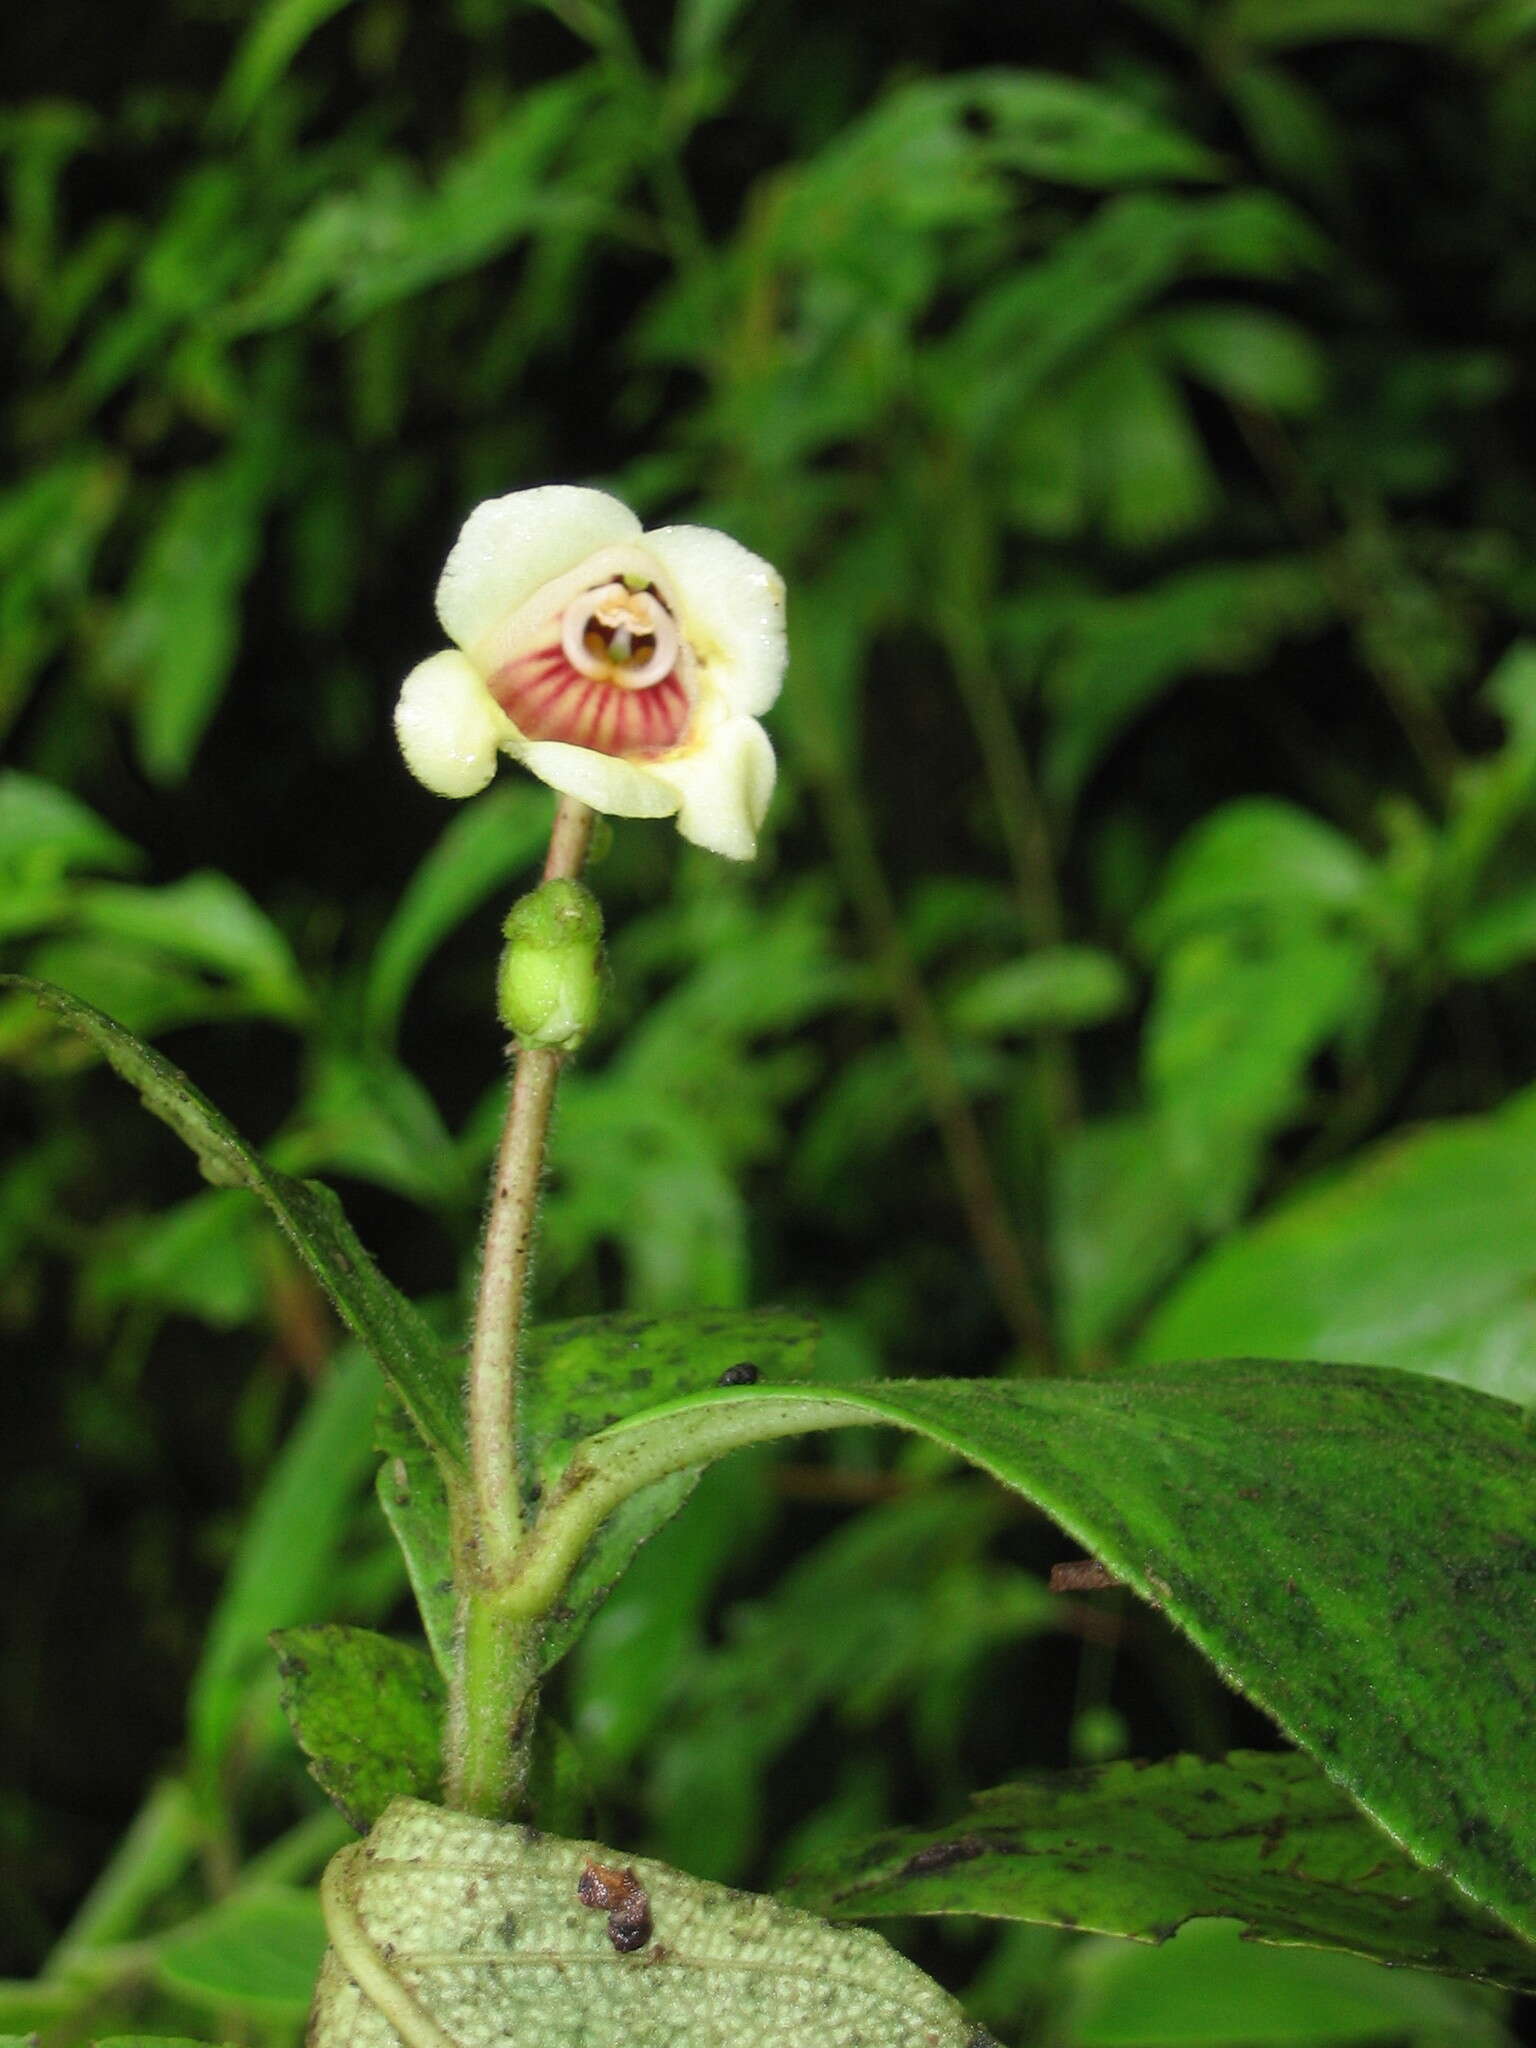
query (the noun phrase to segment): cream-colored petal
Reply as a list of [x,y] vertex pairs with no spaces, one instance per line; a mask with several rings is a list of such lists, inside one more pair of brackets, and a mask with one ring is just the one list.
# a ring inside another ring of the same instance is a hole
[[410,772],[436,794],[456,798],[468,797],[486,786],[494,772],[498,748],[517,738],[513,727],[492,698],[478,670],[461,653],[449,649],[422,662],[405,678],[394,714],[395,732]]
[[779,694],[786,662],[784,582],[770,564],[723,533],[695,526],[673,526],[645,533],[644,545],[666,568],[681,611],[680,623],[702,666],[731,711],[757,716],[768,709]]
[[542,586],[571,571],[597,552],[639,538],[640,522],[622,503],[605,493],[578,486],[550,485],[517,492],[479,504],[469,515],[450,553],[437,589],[437,613],[451,640],[471,652],[508,616],[526,603]]
[[678,829],[685,838],[728,859],[745,860],[755,857],[757,832],[766,813],[776,780],[776,762],[769,738],[753,718],[732,716],[715,727],[706,741],[690,754],[658,762],[652,773],[669,784],[679,797]]
[[608,815],[631,817],[665,817],[677,811],[680,795],[650,767],[558,741],[524,741],[519,737],[515,751],[524,765],[550,786]]

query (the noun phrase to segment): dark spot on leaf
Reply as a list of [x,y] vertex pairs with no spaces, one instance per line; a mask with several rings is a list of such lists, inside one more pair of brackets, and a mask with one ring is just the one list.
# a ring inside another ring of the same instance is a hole
[[508,1948],[515,1947],[517,1934],[517,1917],[510,1911],[503,1915],[497,1926],[497,1936]]
[[723,1387],[756,1384],[761,1376],[758,1367],[750,1361],[742,1361],[732,1365],[720,1374],[717,1384]]
[[968,1835],[951,1841],[932,1844],[916,1852],[902,1867],[897,1876],[914,1876],[948,1868],[956,1864],[974,1859],[986,1852],[987,1844],[980,1836]]

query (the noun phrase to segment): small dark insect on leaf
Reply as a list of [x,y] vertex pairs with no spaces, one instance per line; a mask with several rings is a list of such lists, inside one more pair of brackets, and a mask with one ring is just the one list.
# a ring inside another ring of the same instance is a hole
[[750,1361],[743,1361],[730,1366],[720,1374],[717,1384],[724,1386],[748,1385],[757,1383],[760,1378],[759,1368]]
[[644,1946],[653,1932],[648,1897],[631,1868],[608,1866],[588,1858],[577,1884],[577,1897],[584,1906],[608,1912],[607,1934],[617,1953],[630,1953]]
[[607,1932],[613,1948],[620,1953],[630,1953],[643,1947],[651,1937],[652,1926],[648,1905],[642,1893],[638,1902],[630,1907],[610,1913],[607,1924]]

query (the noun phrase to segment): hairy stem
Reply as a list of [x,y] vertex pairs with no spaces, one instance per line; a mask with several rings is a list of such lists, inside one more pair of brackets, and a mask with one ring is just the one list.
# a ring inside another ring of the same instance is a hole
[[517,1356],[530,1267],[540,1176],[562,1055],[544,1049],[519,1052],[496,1164],[482,1262],[468,1385],[468,1428],[479,1574],[492,1580],[500,1578],[520,1538],[522,1523],[516,1465],[518,1385]]
[[[524,1531],[518,1458],[520,1344],[545,1151],[562,1055],[544,1048],[518,1051],[508,1110],[494,1170],[470,1353],[467,1406],[471,1497],[454,1546],[459,1628],[446,1727],[445,1803],[490,1818],[512,1813],[524,1791],[538,1657],[537,1631],[499,1611],[493,1596],[508,1576]],[[543,879],[575,878],[586,859],[595,820],[589,806],[562,795],[556,810]]]

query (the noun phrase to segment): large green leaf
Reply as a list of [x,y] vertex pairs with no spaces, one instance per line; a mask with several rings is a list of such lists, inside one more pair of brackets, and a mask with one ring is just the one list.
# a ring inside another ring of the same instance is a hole
[[1440,1870],[1523,1934],[1536,1937],[1536,1810],[1529,1798],[1536,1685],[1536,1437],[1521,1409],[1447,1382],[1368,1369],[1233,1362],[1085,1383],[923,1382],[818,1390],[722,1389],[622,1423],[583,1447],[547,1513],[523,1597],[547,1599],[611,1506],[661,1476],[779,1435],[879,1421],[917,1430],[1026,1494],[1140,1594],[1159,1604],[1233,1682],[1264,1708],[1422,1862]]
[[88,1040],[140,1094],[147,1108],[164,1122],[197,1154],[204,1175],[214,1186],[248,1188],[261,1199],[289,1237],[345,1323],[365,1345],[409,1409],[423,1435],[440,1455],[462,1462],[463,1432],[458,1371],[412,1305],[382,1276],[352,1230],[333,1191],[318,1183],[293,1179],[270,1168],[178,1068],[97,1009],[49,983],[7,973],[0,983],[26,992]]
[[864,1918],[911,1914],[970,1914],[1033,1921],[1162,1942],[1189,1918],[1214,1917],[1241,1921],[1251,1938],[1287,1945],[1341,1949],[1383,1960],[1536,1989],[1536,1951],[1471,1909],[1452,1887],[1411,1863],[1309,1759],[1292,1754],[1235,1753],[1217,1762],[1182,1755],[1154,1764],[1126,1763],[1029,1779],[978,1795],[967,1815],[946,1828],[893,1830],[831,1851],[797,1874],[785,1892],[792,1902],[830,1916]]
[[[838,1928],[765,1898],[736,1892],[603,1847],[400,1800],[364,1842],[339,1852],[321,1885],[330,1949],[317,1989],[310,2048],[334,2048],[359,2040],[480,2048],[517,2041],[552,2048],[755,2048],[769,2039],[779,2048],[852,2048],[861,2041],[885,2048],[988,2048],[988,2038],[932,1980],[869,1931]],[[577,1889],[594,1868],[624,1871],[641,1895],[626,1941],[607,1903],[588,1905]]]
[[274,1631],[271,1640],[278,1657],[283,1707],[317,1782],[356,1830],[365,1832],[398,1794],[432,1797],[439,1787],[445,1690],[435,1664],[425,1652],[369,1630],[327,1623]]
[[1388,1139],[1322,1185],[1299,1193],[1254,1225],[1219,1244],[1191,1268],[1152,1317],[1136,1350],[1144,1364],[1228,1354],[1331,1358],[1418,1370],[1529,1404],[1536,1394],[1536,1092],[1529,1089],[1489,1116],[1448,1121]]

